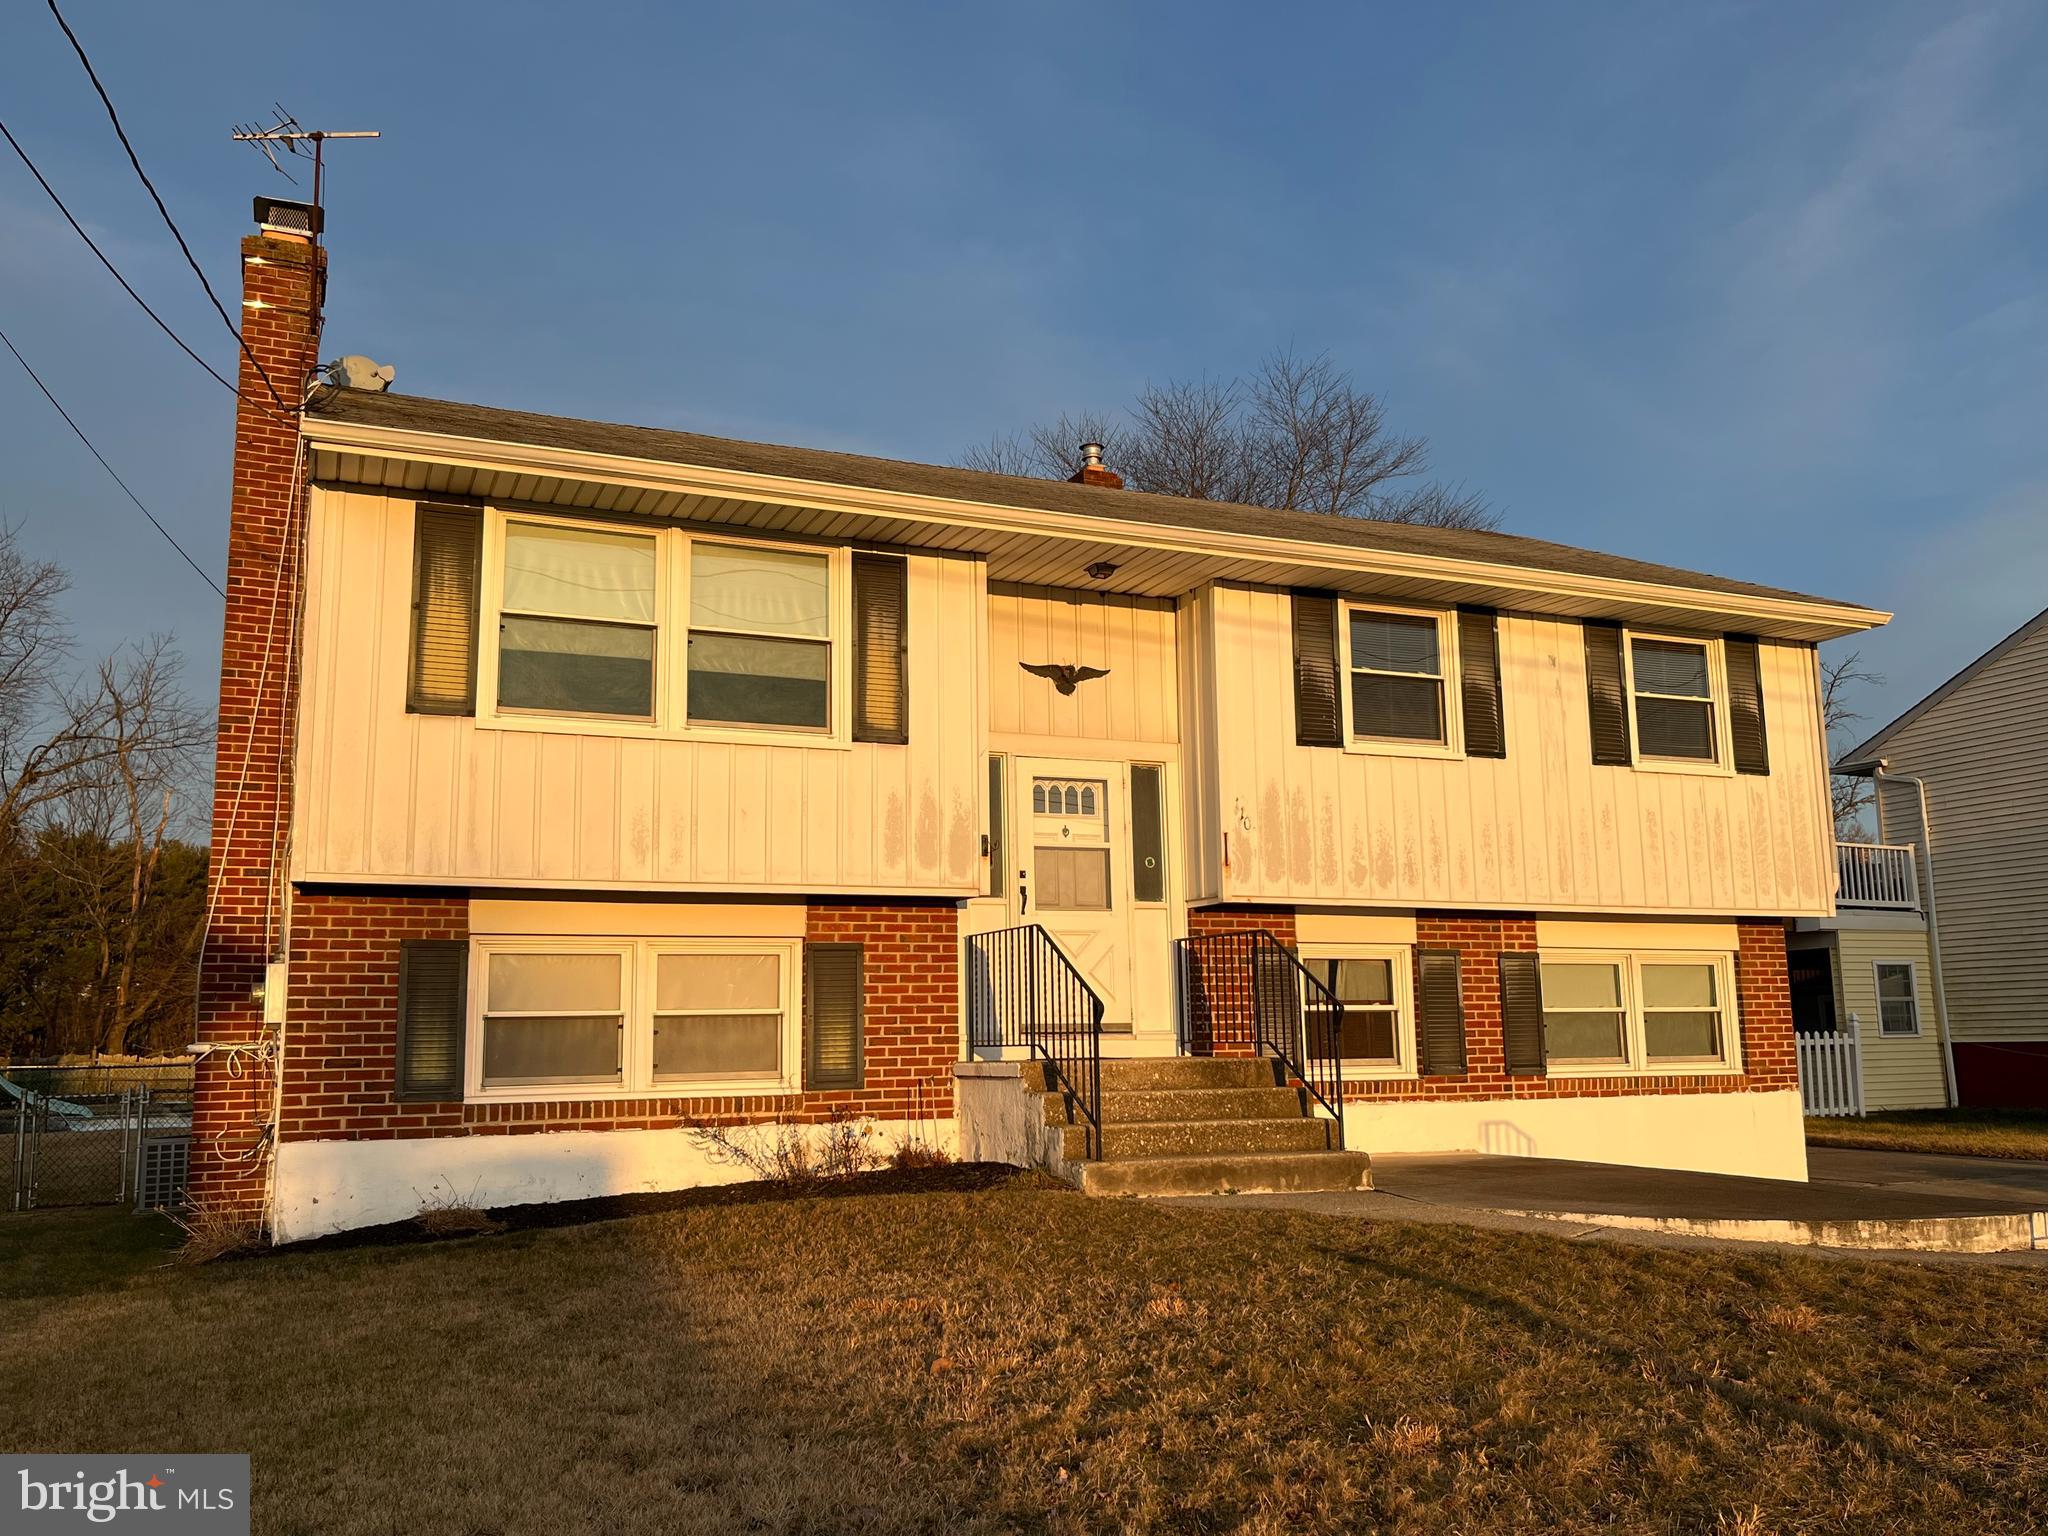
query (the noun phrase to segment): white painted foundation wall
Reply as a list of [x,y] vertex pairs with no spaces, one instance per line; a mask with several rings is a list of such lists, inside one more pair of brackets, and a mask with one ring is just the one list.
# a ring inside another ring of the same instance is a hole
[[[274,1242],[287,1243],[412,1217],[426,1206],[453,1202],[487,1208],[746,1182],[747,1170],[714,1160],[689,1130],[577,1131],[370,1141],[288,1141],[278,1149],[272,1222]],[[873,1148],[884,1157],[900,1142],[919,1140],[955,1154],[959,1135],[956,1120],[872,1121]],[[772,1135],[773,1125],[752,1129]]]
[[1800,1094],[1790,1091],[1596,1098],[1435,1100],[1346,1105],[1345,1145],[1371,1154],[1473,1152],[1742,1175],[1805,1182],[1807,1173]]

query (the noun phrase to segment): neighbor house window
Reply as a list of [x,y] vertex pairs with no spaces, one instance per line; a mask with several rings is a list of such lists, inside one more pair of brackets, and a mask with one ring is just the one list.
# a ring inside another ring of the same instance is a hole
[[823,730],[830,726],[831,632],[831,565],[828,556],[780,549],[695,542],[690,555],[690,628],[688,646],[688,717],[691,722]]
[[[1408,1073],[1414,1063],[1413,1026],[1410,1011],[1412,951],[1404,947],[1377,949],[1307,949],[1301,963],[1337,1000],[1340,1010],[1336,1023],[1336,1035],[1342,1060],[1349,1072],[1382,1076]],[[1322,999],[1310,989],[1311,1008]]]
[[653,718],[657,619],[655,537],[514,520],[506,524],[499,630],[497,701],[500,709],[643,719]]
[[487,957],[483,1006],[482,1083],[485,1088],[617,1085],[622,1081],[627,989],[623,956],[617,952],[491,952]]
[[1355,740],[1448,746],[1447,671],[1442,619],[1437,615],[1355,608],[1349,609],[1348,642],[1350,729]]
[[1703,641],[1632,636],[1629,645],[1632,698],[1639,758],[1711,763],[1717,760],[1716,708],[1711,647]]
[[1877,962],[1875,968],[1880,1034],[1886,1036],[1912,1036],[1920,1033],[1915,968],[1910,962]]
[[568,941],[505,937],[474,942],[471,1091],[487,1097],[539,1098],[596,1094],[783,1091],[797,1085],[800,1011],[794,999],[802,949],[797,940],[580,939]]
[[1554,950],[1542,954],[1540,972],[1546,1062],[1552,1073],[1727,1070],[1739,1064],[1737,1033],[1731,1002],[1733,955],[1645,951],[1610,955]]

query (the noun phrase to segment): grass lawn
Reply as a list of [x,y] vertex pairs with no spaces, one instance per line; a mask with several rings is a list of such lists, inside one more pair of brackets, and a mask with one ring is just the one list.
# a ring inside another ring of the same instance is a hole
[[142,1268],[150,1242],[120,1235],[107,1284],[88,1284],[68,1247],[130,1231],[132,1218],[12,1219],[0,1236],[0,1444],[10,1449],[253,1451],[256,1529],[271,1532],[1244,1530],[1882,1532],[2034,1530],[2048,1497],[2048,1287],[2032,1269],[1896,1264],[1579,1243],[1546,1236],[1086,1199],[1020,1182],[976,1191],[712,1205],[589,1225],[411,1246],[287,1254],[196,1269]]
[[2048,1160],[2048,1110],[1979,1110],[1957,1109],[1873,1113],[1860,1118],[1806,1119],[1806,1138],[1810,1144],[1911,1152],[1926,1152],[2040,1160]]

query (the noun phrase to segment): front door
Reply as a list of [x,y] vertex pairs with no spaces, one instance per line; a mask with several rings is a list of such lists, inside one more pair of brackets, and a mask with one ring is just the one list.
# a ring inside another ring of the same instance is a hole
[[1121,763],[1020,758],[1016,761],[1014,826],[1022,830],[1012,902],[1021,921],[1041,924],[1105,1003],[1104,1028],[1129,1031],[1132,1019],[1131,988],[1132,958],[1130,848],[1127,768]]

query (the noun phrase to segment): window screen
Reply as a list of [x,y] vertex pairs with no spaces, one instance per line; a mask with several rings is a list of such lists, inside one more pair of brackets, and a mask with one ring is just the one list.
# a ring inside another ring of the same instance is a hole
[[1547,1057],[1551,1062],[1612,1063],[1624,1061],[1626,1016],[1623,1005],[1620,966],[1611,963],[1547,962],[1540,967]]
[[692,546],[690,628],[688,651],[688,717],[692,722],[818,729],[829,727],[830,633],[830,574],[828,557],[800,552],[697,543]]
[[1638,749],[1644,757],[1713,761],[1716,753],[1708,648],[1704,644],[1635,638],[1630,646]]
[[1384,957],[1358,958],[1322,958],[1304,962],[1307,968],[1334,993],[1343,1007],[1338,1036],[1343,1060],[1393,1064],[1397,1059],[1397,1012],[1392,961]]
[[616,953],[559,953],[499,952],[488,957],[483,1028],[483,1083],[485,1087],[598,1084],[615,1085],[621,1081],[624,1010],[622,956]]
[[655,638],[655,543],[654,538],[513,521],[507,524],[499,642],[498,702],[501,708],[638,718],[652,718]]
[[1439,743],[1446,741],[1443,672],[1438,623],[1434,618],[1353,610],[1350,616],[1350,656],[1353,735],[1364,738]]
[[690,953],[666,953],[657,956],[653,1026],[653,1075],[658,1082],[692,1078],[775,1077],[782,1069],[783,984],[781,956],[770,954]]
[[1722,1018],[1716,967],[1710,963],[1643,963],[1639,966],[1646,1057],[1651,1061],[1718,1060],[1722,1051]]

